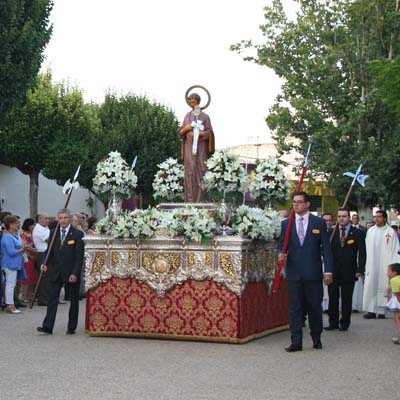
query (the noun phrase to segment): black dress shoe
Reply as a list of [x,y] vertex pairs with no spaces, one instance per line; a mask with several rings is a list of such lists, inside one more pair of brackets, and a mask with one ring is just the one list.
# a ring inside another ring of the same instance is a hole
[[71,335],[75,334],[75,330],[71,330],[69,328],[66,333],[67,335]]
[[296,345],[292,344],[284,349],[288,352],[293,352],[302,351],[302,345],[300,344]]
[[330,325],[323,328],[326,329],[324,330],[330,331],[338,329],[340,327],[337,325]]
[[378,314],[378,319],[385,319],[385,314]]
[[313,348],[316,349],[322,349],[322,344],[320,339],[316,339],[318,340],[314,340],[313,343]]
[[374,313],[368,312],[368,313],[363,315],[363,318],[368,319],[376,319],[376,314]]
[[46,306],[49,305],[45,302],[38,302],[37,305],[40,306]]
[[351,311],[354,313],[359,313],[359,311],[355,309]]
[[340,326],[339,329],[339,331],[348,331],[348,327],[342,326]]
[[37,327],[37,331],[41,333],[43,333],[51,335],[52,333],[52,331],[46,328],[41,327]]

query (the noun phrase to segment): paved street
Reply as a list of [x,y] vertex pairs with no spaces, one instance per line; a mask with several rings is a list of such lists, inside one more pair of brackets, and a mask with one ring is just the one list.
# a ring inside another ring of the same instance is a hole
[[288,354],[283,349],[289,342],[289,332],[284,332],[241,345],[115,338],[92,338],[84,334],[84,303],[81,302],[80,328],[75,336],[65,335],[68,305],[60,305],[55,330],[52,336],[42,336],[35,331],[36,326],[40,325],[45,312],[44,307],[35,307],[16,316],[0,312],[0,399],[8,400],[21,399],[136,399],[231,399],[316,399],[398,399],[398,373],[393,371],[400,363],[400,346],[392,345],[391,338],[394,334],[394,324],[392,319],[366,321],[359,314],[353,315],[353,324],[350,331],[346,333],[336,331],[323,334],[324,349],[320,351],[313,350],[307,334],[303,352]]

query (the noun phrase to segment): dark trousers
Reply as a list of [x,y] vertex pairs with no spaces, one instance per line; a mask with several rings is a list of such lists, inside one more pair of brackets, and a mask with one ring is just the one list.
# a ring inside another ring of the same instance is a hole
[[[49,296],[49,283],[48,274],[43,274],[42,277],[38,291],[37,295],[37,299],[39,304],[48,304]],[[43,252],[38,252],[37,255],[36,260],[36,264],[39,272],[40,274],[40,266],[42,265],[45,260],[45,253]]]
[[304,307],[306,307],[309,320],[310,333],[313,340],[319,339],[323,328],[322,321],[322,306],[323,290],[322,281],[289,281],[288,282],[290,298],[290,322],[291,340],[292,344],[297,345],[302,344],[302,335],[303,337],[302,327],[304,311]]
[[65,286],[65,290],[68,291],[69,295],[70,304],[68,326],[68,330],[75,331],[77,327],[78,322],[79,308],[79,281],[73,284],[69,283],[65,283],[60,279],[54,282],[50,281],[49,284],[49,298],[46,316],[43,322],[42,327],[51,331],[53,331],[54,326],[59,302],[60,293],[63,286]]
[[[341,327],[347,328],[350,326],[352,309],[352,299],[355,282],[339,282],[335,281],[330,285],[328,286],[329,300],[329,307],[328,311],[329,317],[329,324],[332,326],[338,326],[340,321]],[[339,299],[341,299],[341,317],[339,322]]]

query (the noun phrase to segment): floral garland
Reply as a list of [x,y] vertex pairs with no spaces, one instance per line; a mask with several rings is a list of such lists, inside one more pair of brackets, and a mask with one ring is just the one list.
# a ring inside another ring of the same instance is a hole
[[169,158],[159,165],[158,163],[159,170],[154,177],[153,186],[154,191],[153,196],[155,199],[173,201],[179,200],[183,199],[184,187],[184,169],[183,165],[179,164],[177,160],[173,158]]
[[231,219],[232,228],[235,233],[255,239],[259,239],[268,241],[279,237],[281,226],[281,221],[282,219],[280,215],[277,211],[273,211],[263,210],[259,208],[254,208],[243,205],[237,208]]
[[135,210],[131,212],[122,213],[112,219],[104,218],[96,223],[96,233],[110,235],[116,238],[151,238],[157,229],[166,229],[172,237],[178,236],[182,236],[191,241],[201,242],[204,239],[213,237],[217,231],[217,224],[213,218],[209,215],[207,210],[192,208],[177,209],[171,212],[165,211],[160,211],[155,208],[150,208],[146,210]]
[[239,157],[226,149],[215,153],[206,161],[207,171],[203,179],[203,186],[213,200],[220,201],[226,196],[227,201],[235,203],[242,200],[246,185],[247,175],[242,165],[240,164]]
[[271,157],[270,159],[258,162],[255,171],[255,173],[251,174],[250,179],[249,192],[258,205],[273,205],[277,201],[283,201],[288,199],[291,186],[285,175],[283,167],[280,161],[276,157]]
[[[200,242],[209,238],[212,238],[220,234],[221,230],[220,222],[210,215],[208,210],[191,207],[190,208],[176,209],[171,212],[167,211],[160,211],[155,208],[150,208],[146,210],[136,210],[132,212],[125,212],[111,219],[105,218],[99,221],[96,225],[96,233],[110,235],[119,239],[125,238],[144,239],[151,238],[158,229],[166,229],[171,237],[181,236],[190,241]],[[252,239],[272,240],[279,236],[280,230],[281,217],[279,213],[275,211],[267,211],[246,206],[240,206],[232,216],[230,224],[234,233],[246,236]]]
[[118,151],[111,151],[106,158],[105,158],[98,163],[96,169],[96,174],[93,180],[93,189],[98,193],[107,194],[114,193],[123,198],[129,198],[133,193],[137,185],[137,177],[134,172],[122,157]]

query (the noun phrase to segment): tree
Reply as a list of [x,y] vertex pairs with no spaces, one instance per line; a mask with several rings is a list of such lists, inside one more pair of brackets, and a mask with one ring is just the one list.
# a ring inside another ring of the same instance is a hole
[[135,169],[138,179],[138,190],[144,197],[146,203],[151,202],[152,182],[158,169],[157,165],[169,157],[179,158],[180,154],[180,143],[177,134],[178,124],[176,116],[170,109],[143,96],[138,96],[131,94],[119,97],[112,93],[105,95],[105,100],[99,107],[99,116],[101,123],[101,134],[96,143],[96,154],[91,160],[100,160],[112,150],[118,150],[127,161],[131,162],[137,155],[138,159]]
[[70,87],[64,83],[53,84],[50,71],[42,75],[39,75],[33,88],[29,90],[24,104],[15,108],[7,114],[3,127],[0,131],[1,150],[0,157],[0,162],[9,166],[18,168],[22,173],[28,175],[30,179],[30,214],[33,218],[37,213],[37,207],[39,180],[39,172],[50,179],[55,179],[59,183],[64,183],[68,178],[72,177],[77,167],[83,160],[88,160],[95,132],[98,126],[96,115],[92,107],[84,103],[82,95],[79,89]]
[[260,27],[265,38],[265,43],[255,44],[251,41],[244,41],[231,47],[238,52],[256,49],[256,56],[245,58],[273,69],[283,80],[282,93],[278,96],[266,119],[281,153],[289,151],[294,148],[304,153],[310,136],[314,138],[312,162],[310,168],[316,173],[323,174],[336,191],[339,198],[343,198],[349,184],[348,178],[341,177],[344,171],[354,171],[360,163],[364,162],[364,171],[371,177],[361,195],[359,190],[352,206],[399,205],[400,193],[400,180],[396,171],[400,167],[398,159],[399,146],[399,114],[389,107],[378,90],[370,68],[372,60],[392,59],[399,51],[399,22],[398,1],[390,0],[317,0],[301,1],[296,20],[287,19],[280,0],[274,0],[271,6],[265,8],[265,24]]
[[52,28],[49,22],[49,17],[53,3],[49,0],[1,0],[0,5],[0,121],[8,110],[23,99],[38,73],[43,59],[43,52],[51,36]]

